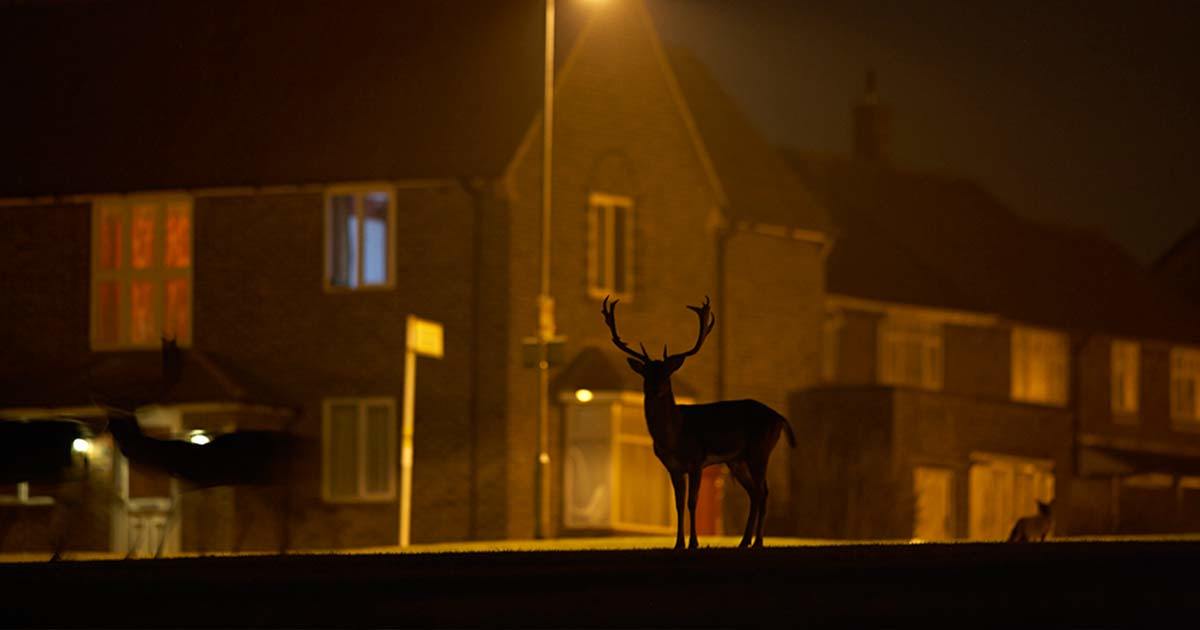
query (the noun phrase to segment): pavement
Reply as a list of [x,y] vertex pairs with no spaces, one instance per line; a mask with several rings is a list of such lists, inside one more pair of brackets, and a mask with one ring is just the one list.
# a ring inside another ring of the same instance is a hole
[[13,562],[0,564],[0,627],[895,627],[951,624],[978,627],[1179,627],[1193,625],[1200,615],[1195,576],[1200,565],[1200,541],[1176,537],[1172,540],[1094,539],[1015,545],[996,543],[891,543],[789,544],[787,539],[768,539],[769,548],[752,551],[726,547],[735,539],[713,539],[713,546],[692,552],[677,552],[656,546],[671,539],[606,539],[607,549],[572,547],[598,544],[587,539],[433,545],[400,553],[369,552],[187,557],[124,561]]

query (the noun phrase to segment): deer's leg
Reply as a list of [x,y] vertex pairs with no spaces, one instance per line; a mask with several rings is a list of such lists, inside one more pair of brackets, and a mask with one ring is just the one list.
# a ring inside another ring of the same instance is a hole
[[768,491],[767,480],[764,472],[758,486],[759,499],[758,497],[759,509],[757,515],[757,523],[756,538],[753,546],[760,549],[763,545],[763,530],[767,508]]
[[746,491],[750,499],[750,508],[743,537],[739,544],[741,548],[747,547],[751,542],[758,508],[753,480],[745,461],[729,462],[728,467],[731,473],[738,482]]
[[677,516],[677,534],[676,541],[674,549],[684,549],[684,503],[686,488],[685,483],[684,474],[670,471],[670,477],[674,491]]
[[696,510],[698,502],[700,485],[702,477],[702,468],[698,468],[688,473],[688,495],[687,500],[690,528],[689,550],[698,548],[698,540],[696,528]]

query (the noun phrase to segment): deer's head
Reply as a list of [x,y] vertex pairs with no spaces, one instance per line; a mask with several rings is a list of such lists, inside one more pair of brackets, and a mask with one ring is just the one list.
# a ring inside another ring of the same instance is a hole
[[685,360],[699,351],[715,324],[715,316],[711,312],[709,300],[707,296],[702,306],[686,306],[696,313],[699,319],[699,330],[697,340],[693,348],[683,353],[669,354],[667,346],[664,344],[662,360],[651,358],[644,345],[640,343],[641,351],[636,351],[630,348],[621,340],[616,328],[615,309],[620,300],[613,300],[611,305],[607,296],[602,305],[602,315],[612,335],[612,341],[617,348],[630,355],[627,360],[631,368],[643,378],[644,393],[647,397],[665,395],[671,393],[670,378],[673,373],[682,367]]

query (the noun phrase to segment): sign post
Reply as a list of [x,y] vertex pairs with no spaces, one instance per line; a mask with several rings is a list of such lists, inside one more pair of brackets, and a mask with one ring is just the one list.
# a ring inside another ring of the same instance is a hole
[[409,315],[406,320],[406,341],[402,411],[401,474],[399,505],[399,527],[398,542],[400,547],[408,547],[410,543],[411,521],[411,492],[412,480],[416,356],[420,355],[435,358],[442,358],[444,349],[443,326],[439,323]]

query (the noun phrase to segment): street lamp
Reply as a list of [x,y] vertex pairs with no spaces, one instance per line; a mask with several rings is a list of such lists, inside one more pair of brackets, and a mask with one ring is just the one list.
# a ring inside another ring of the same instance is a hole
[[550,294],[550,251],[552,200],[552,153],[555,5],[554,0],[546,0],[545,11],[544,107],[543,126],[543,158],[541,220],[542,225],[541,248],[540,289],[538,299],[538,326],[537,330],[538,346],[538,442],[535,469],[535,520],[534,537],[538,539],[546,538],[548,534],[548,487],[550,458],[548,444],[548,428],[549,406],[548,381],[549,358],[547,351],[547,342],[555,336],[554,302]]

